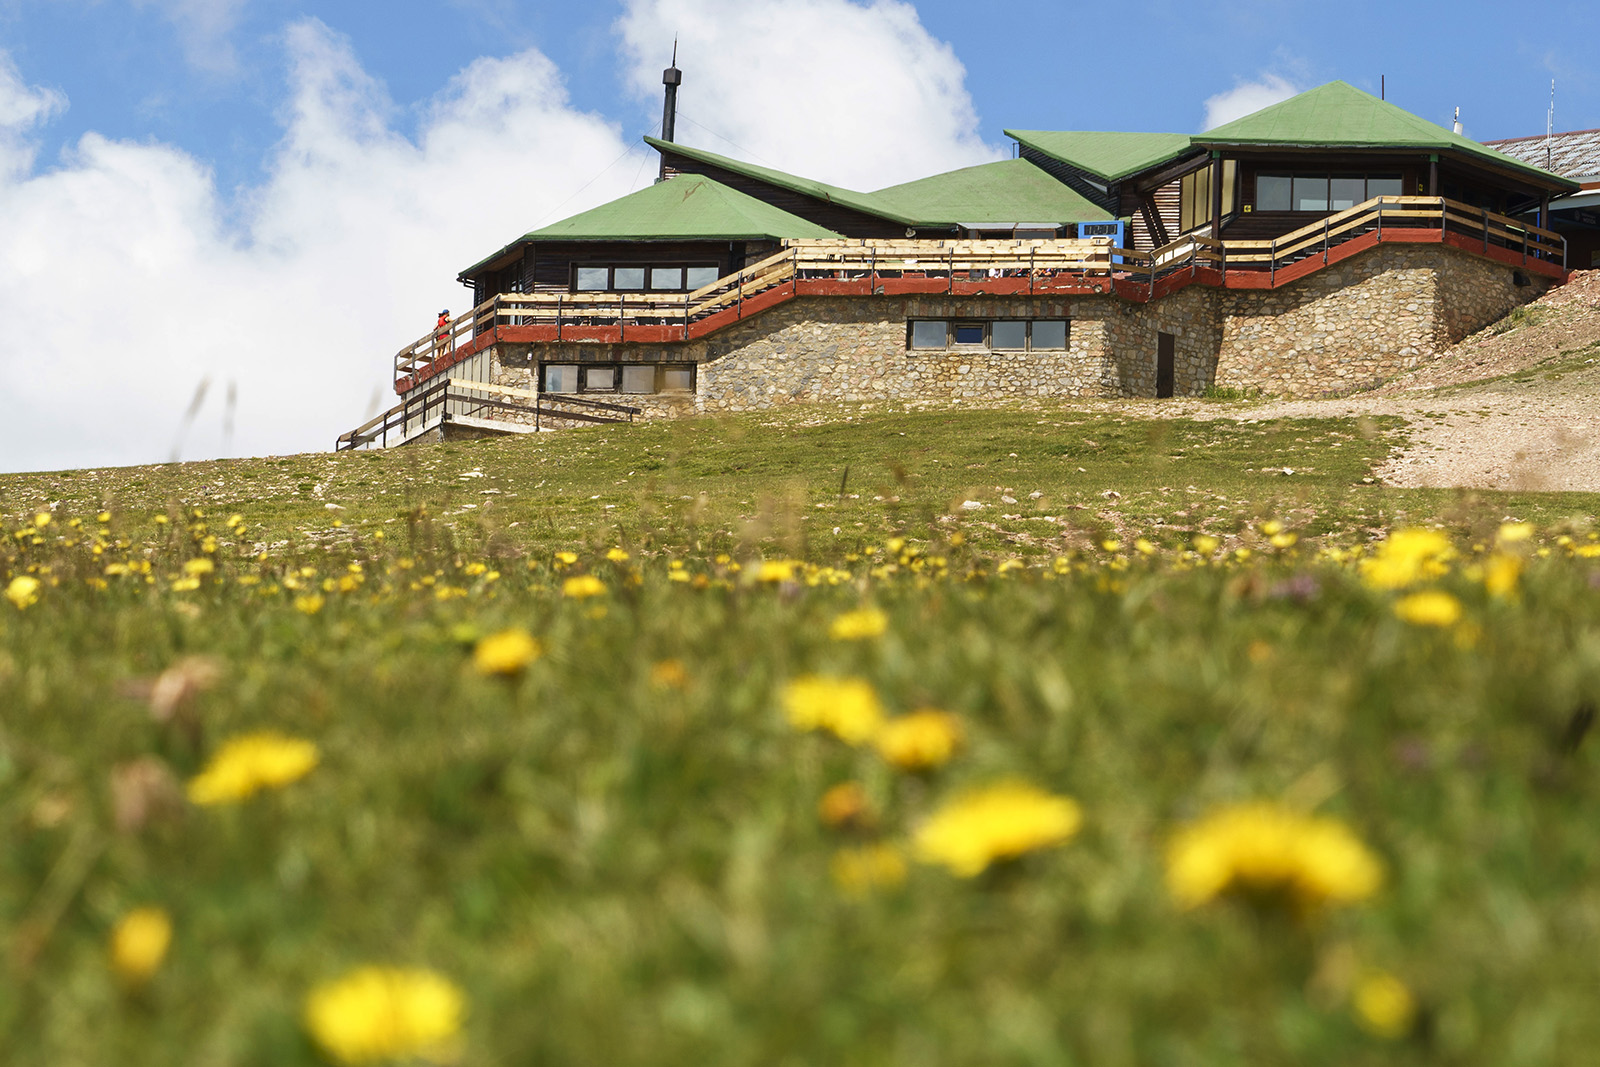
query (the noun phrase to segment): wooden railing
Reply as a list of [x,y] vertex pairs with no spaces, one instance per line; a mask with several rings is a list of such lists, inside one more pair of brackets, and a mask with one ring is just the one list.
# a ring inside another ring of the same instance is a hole
[[628,423],[643,412],[640,408],[573,397],[539,393],[507,386],[439,376],[412,389],[401,403],[336,439],[335,451],[353,450],[371,446],[388,447],[391,434],[397,436],[401,444],[456,417],[516,423],[537,430],[549,422]]
[[1116,291],[1127,298],[1149,300],[1157,295],[1157,283],[1176,274],[1209,272],[1214,285],[1234,271],[1266,272],[1268,286],[1277,284],[1277,271],[1316,255],[1326,262],[1333,247],[1374,232],[1382,242],[1385,230],[1432,230],[1482,242],[1483,253],[1502,248],[1526,262],[1564,266],[1565,240],[1557,233],[1442,197],[1381,196],[1270,240],[1225,240],[1192,233],[1146,253],[1112,246],[1109,239],[1020,241],[792,240],[775,254],[689,293],[503,293],[395,354],[396,380],[408,386],[439,376],[453,363],[456,354],[480,335],[505,326],[553,326],[552,338],[559,342],[568,328],[581,341],[585,327],[606,327],[608,340],[626,341],[631,327],[653,326],[649,340],[690,340],[697,322],[732,311],[737,319],[749,299],[791,282],[834,280],[858,283],[863,293],[878,292],[880,280],[915,280],[924,293],[928,279],[945,279],[951,293],[961,284],[995,278],[1028,278],[1025,293],[1068,277],[1086,285],[1094,278],[1104,282],[1094,291]]

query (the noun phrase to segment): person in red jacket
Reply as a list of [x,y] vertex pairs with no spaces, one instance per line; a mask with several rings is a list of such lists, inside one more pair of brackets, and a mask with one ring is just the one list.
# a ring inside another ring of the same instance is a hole
[[450,314],[448,309],[444,309],[439,314],[435,330],[435,349],[446,349],[450,348],[451,334]]

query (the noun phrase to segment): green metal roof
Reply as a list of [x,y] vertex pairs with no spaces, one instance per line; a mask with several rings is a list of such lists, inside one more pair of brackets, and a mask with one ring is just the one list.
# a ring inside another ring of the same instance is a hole
[[527,234],[527,240],[600,240],[604,239],[725,240],[768,238],[829,238],[841,235],[701,175],[677,175],[618,199]]
[[1176,158],[1191,148],[1192,138],[1183,134],[1079,131],[1035,131],[1006,129],[1004,133],[1022,144],[1054,159],[1112,182]]
[[869,194],[873,200],[925,226],[965,223],[1062,223],[1111,219],[1109,214],[1033,164],[1020,158],[969,167],[882,189]]
[[669,142],[646,136],[645,142],[660,151],[673,153],[768,183],[774,186],[871,215],[907,225],[917,225],[919,220],[903,216],[877,202],[873,196],[733,159],[675,142]]
[[1203,147],[1237,145],[1312,146],[1376,148],[1399,148],[1457,152],[1480,162],[1521,174],[1545,186],[1578,188],[1574,183],[1480,144],[1341,81],[1333,81],[1193,137],[1193,143]]
[[466,277],[523,244],[538,241],[573,240],[735,240],[801,238],[836,238],[839,234],[700,175],[678,175],[631,194],[531,232],[461,272],[460,277]]

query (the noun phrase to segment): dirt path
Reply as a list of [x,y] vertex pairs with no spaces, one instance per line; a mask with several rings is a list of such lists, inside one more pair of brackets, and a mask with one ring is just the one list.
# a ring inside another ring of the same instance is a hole
[[1189,415],[1254,419],[1286,417],[1330,417],[1365,414],[1401,416],[1409,422],[1410,445],[1378,471],[1386,483],[1403,487],[1447,487],[1600,492],[1600,271],[1582,271],[1565,286],[1465,341],[1429,365],[1371,392],[1331,400],[1273,401],[1207,411],[1197,402]]

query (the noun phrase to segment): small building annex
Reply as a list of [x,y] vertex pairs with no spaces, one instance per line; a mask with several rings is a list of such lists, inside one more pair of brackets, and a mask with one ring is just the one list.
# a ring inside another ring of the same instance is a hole
[[1422,362],[1566,278],[1565,239],[1548,226],[1550,199],[1579,192],[1578,183],[1433,124],[1342,82],[1332,82],[1200,135],[1009,130],[1015,157],[862,193],[708,152],[671,140],[676,69],[669,69],[664,138],[645,138],[660,155],[661,177],[653,186],[519,237],[458,275],[473,290],[474,310],[396,354],[397,407],[340,438],[339,448],[399,443],[427,436],[520,432],[581,422],[751,410],[798,402],[891,400],[960,403],[1031,397],[1200,395],[1212,386],[1308,397],[1367,388]]

